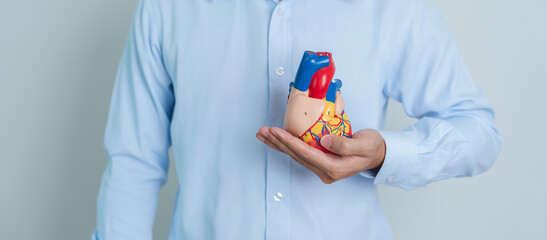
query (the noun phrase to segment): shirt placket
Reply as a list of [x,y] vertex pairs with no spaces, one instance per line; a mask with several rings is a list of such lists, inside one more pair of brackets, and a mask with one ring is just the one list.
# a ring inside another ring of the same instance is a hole
[[[292,44],[289,25],[290,7],[286,1],[278,3],[273,10],[270,21],[268,40],[269,101],[268,120],[270,126],[283,127],[284,115],[287,101],[290,79],[293,74],[290,57],[292,50]],[[290,204],[290,177],[291,163],[292,159],[286,155],[278,152],[272,148],[268,148],[267,152],[266,201],[266,239],[270,240],[285,239],[289,239],[290,215],[289,216]]]

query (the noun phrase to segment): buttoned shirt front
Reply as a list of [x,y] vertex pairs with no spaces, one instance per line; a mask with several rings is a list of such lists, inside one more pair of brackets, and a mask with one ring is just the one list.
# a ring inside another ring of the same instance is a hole
[[[474,175],[487,169],[495,159],[501,144],[500,137],[493,124],[493,112],[484,95],[472,81],[457,50],[456,44],[441,16],[429,3],[419,0],[286,0],[278,2],[270,0],[139,0],[116,78],[104,143],[109,160],[98,198],[98,223],[92,239],[151,239],[158,192],[166,180],[169,162],[168,149],[172,145],[179,187],[168,239],[346,239],[391,239],[391,233],[377,197],[376,183],[411,189],[445,178]],[[379,171],[367,171],[329,185],[323,183],[315,174],[284,154],[269,148],[254,137],[261,126],[282,127],[290,83],[294,78],[304,50],[332,52],[336,67],[335,77],[341,79],[346,111],[355,131],[367,128],[378,129],[385,139],[387,152],[384,164]],[[388,98],[402,102],[407,115],[421,119],[403,131],[382,131]]]

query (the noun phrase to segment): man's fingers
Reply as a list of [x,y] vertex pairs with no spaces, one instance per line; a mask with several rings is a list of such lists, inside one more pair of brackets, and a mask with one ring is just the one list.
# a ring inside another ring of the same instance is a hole
[[260,138],[258,132],[257,134],[257,138],[264,143],[270,147],[280,152],[281,152],[283,151],[268,139],[261,136]]
[[277,138],[288,147],[302,158],[323,171],[328,173],[336,169],[336,165],[326,154],[319,150],[310,146],[304,142],[282,129],[273,127],[275,128],[270,128],[270,133]]
[[358,154],[360,150],[358,142],[356,140],[335,135],[326,135],[321,138],[321,145],[325,148],[332,152],[343,156],[348,155],[354,155]]
[[269,135],[269,140],[279,148],[281,149],[281,151],[287,154],[293,158],[296,161],[316,174],[324,183],[329,184],[334,182],[334,180],[327,174],[322,170],[305,160],[290,148],[281,141],[277,137],[273,135]]
[[380,167],[383,160],[383,154],[377,151],[371,151],[378,148],[375,140],[382,138],[374,135],[375,132],[360,131],[354,134],[353,138],[349,139],[333,135],[327,135],[322,137],[321,142],[322,146],[335,154],[326,153],[314,148],[282,129],[273,127],[275,128],[262,128],[257,134],[257,138],[274,148],[289,155],[295,160],[318,175],[323,182],[329,184],[341,179],[346,178],[364,170],[365,169],[376,168],[375,158],[368,156],[372,152],[378,152],[379,165]]
[[[277,133],[272,135],[272,128],[267,127],[262,127],[256,135],[256,138],[278,151],[286,153],[299,163],[313,172],[326,184],[330,184],[338,180],[333,178],[326,171],[315,165],[312,163],[320,161],[313,159],[307,159],[303,156],[312,157],[310,156],[321,157],[325,157],[323,152],[311,147],[310,146],[291,135],[282,129],[276,128],[273,132]],[[287,145],[288,142],[299,147]],[[300,152],[297,152],[293,149],[296,149]],[[328,154],[337,157],[336,155]],[[283,140],[280,138],[283,137]]]
[[296,161],[313,172],[325,183],[329,184],[334,182],[334,180],[328,176],[325,172],[312,164],[303,159],[300,155],[295,152],[289,147],[280,140],[280,139],[268,132],[269,133],[262,133],[267,136],[266,140],[275,146],[274,148],[278,149],[281,152],[283,152],[287,154]]

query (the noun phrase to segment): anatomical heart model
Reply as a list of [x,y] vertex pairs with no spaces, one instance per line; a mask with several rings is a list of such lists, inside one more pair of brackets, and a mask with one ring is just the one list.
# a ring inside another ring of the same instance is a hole
[[352,132],[350,122],[344,111],[344,104],[340,90],[342,83],[339,79],[333,79],[335,68],[331,53],[306,51],[303,56],[294,82],[291,82],[288,102],[284,122],[284,127],[288,132],[314,147],[325,152],[330,152],[321,146],[320,141],[321,137],[325,135],[336,135],[344,137],[351,138]]

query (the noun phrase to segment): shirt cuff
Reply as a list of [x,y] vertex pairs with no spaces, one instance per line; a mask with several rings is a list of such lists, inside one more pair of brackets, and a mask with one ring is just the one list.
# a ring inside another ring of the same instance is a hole
[[386,152],[385,159],[382,166],[379,170],[369,170],[361,172],[360,175],[369,178],[374,178],[374,184],[384,184],[392,186],[397,186],[408,190],[417,187],[417,180],[416,176],[418,172],[417,157],[417,144],[413,132],[409,131],[378,131],[384,139],[386,146]]

